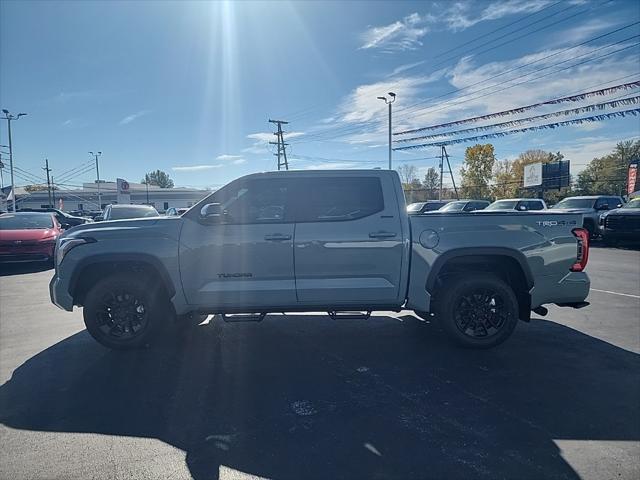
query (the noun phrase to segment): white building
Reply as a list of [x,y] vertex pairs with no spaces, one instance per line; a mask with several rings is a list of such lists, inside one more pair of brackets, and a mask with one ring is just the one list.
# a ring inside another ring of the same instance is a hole
[[[183,208],[190,207],[212,192],[211,190],[179,187],[175,188],[160,188],[156,186],[136,183],[129,183],[128,194],[129,204],[149,204],[154,206],[158,211],[162,212],[171,207]],[[117,186],[116,182],[101,182],[99,186],[100,202],[98,202],[98,183],[84,183],[81,189],[66,189],[56,188],[54,193],[55,199],[54,206],[65,211],[83,210],[87,211],[103,209],[106,205],[118,203]],[[16,187],[16,208],[43,208],[49,206],[48,194],[46,190],[28,193],[22,187]],[[11,203],[6,201],[6,197],[9,193],[9,186],[2,190],[5,195],[0,195],[0,210],[7,211]]]

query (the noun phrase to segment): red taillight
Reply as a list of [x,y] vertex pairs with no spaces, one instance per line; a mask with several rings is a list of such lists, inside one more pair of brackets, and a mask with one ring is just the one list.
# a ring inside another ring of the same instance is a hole
[[572,232],[577,239],[577,255],[576,262],[569,269],[574,272],[579,272],[583,271],[586,266],[588,261],[589,251],[589,233],[586,229],[582,228],[577,228],[572,230]]

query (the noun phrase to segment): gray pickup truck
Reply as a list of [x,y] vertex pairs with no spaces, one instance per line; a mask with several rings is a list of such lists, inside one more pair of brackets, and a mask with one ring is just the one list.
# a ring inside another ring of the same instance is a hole
[[437,320],[451,339],[466,347],[489,348],[509,338],[519,319],[528,321],[532,310],[544,316],[546,303],[579,308],[585,306],[591,282],[583,271],[588,258],[589,240],[580,215],[548,212],[483,212],[408,216],[400,179],[395,171],[369,170],[342,171],[297,171],[254,174],[237,179],[201,201],[180,217],[162,217],[94,223],[76,227],[60,237],[56,247],[56,270],[49,287],[52,302],[66,311],[81,305],[87,330],[100,344],[117,349],[140,347],[172,329],[200,323],[206,314],[218,314],[228,320],[260,320],[270,312],[326,311],[334,318],[365,318],[373,311],[413,310],[421,317]]

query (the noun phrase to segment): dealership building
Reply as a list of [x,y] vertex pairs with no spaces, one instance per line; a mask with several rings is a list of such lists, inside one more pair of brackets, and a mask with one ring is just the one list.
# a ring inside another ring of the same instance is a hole
[[[211,193],[213,190],[177,187],[171,188],[160,188],[156,186],[128,182],[120,179],[116,182],[101,182],[98,189],[98,183],[84,183],[80,189],[63,189],[56,187],[52,201],[55,207],[66,211],[83,210],[87,211],[103,209],[106,205],[119,203],[140,204],[148,204],[152,205],[161,212],[173,207],[179,208],[190,207]],[[28,192],[20,187],[16,187],[16,208],[44,208],[49,206],[49,199],[47,190]],[[4,187],[0,196],[0,210],[7,212],[12,202],[6,200],[10,192],[10,187]]]

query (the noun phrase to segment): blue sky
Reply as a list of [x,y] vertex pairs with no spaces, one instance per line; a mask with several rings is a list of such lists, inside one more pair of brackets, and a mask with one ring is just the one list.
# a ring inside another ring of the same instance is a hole
[[[387,165],[386,106],[375,96],[397,92],[395,130],[441,123],[640,79],[639,24],[588,43],[578,44],[640,21],[640,3],[632,0],[564,1],[545,0],[463,1],[455,2],[109,2],[3,1],[0,5],[0,104],[15,113],[28,112],[28,116],[13,124],[15,165],[40,177],[46,156],[55,176],[64,180],[63,172],[90,161],[88,150],[101,150],[101,178],[139,181],[147,170],[167,170],[178,186],[217,186],[246,173],[275,169],[276,161],[266,142],[275,139],[269,117],[291,121],[287,127],[291,168],[330,168],[383,167]],[[559,151],[572,160],[574,174],[591,158],[608,152],[619,140],[640,137],[640,119],[630,118],[528,133],[493,140],[499,159],[510,158],[531,147]],[[394,154],[396,164],[411,163],[423,170],[436,164],[437,149]],[[533,115],[640,93],[635,89],[574,104],[566,104],[521,115]],[[88,172],[65,180],[66,189],[93,179],[95,174]],[[462,160],[466,144],[449,147],[456,170]],[[3,121],[0,143],[7,144],[6,127]]]

